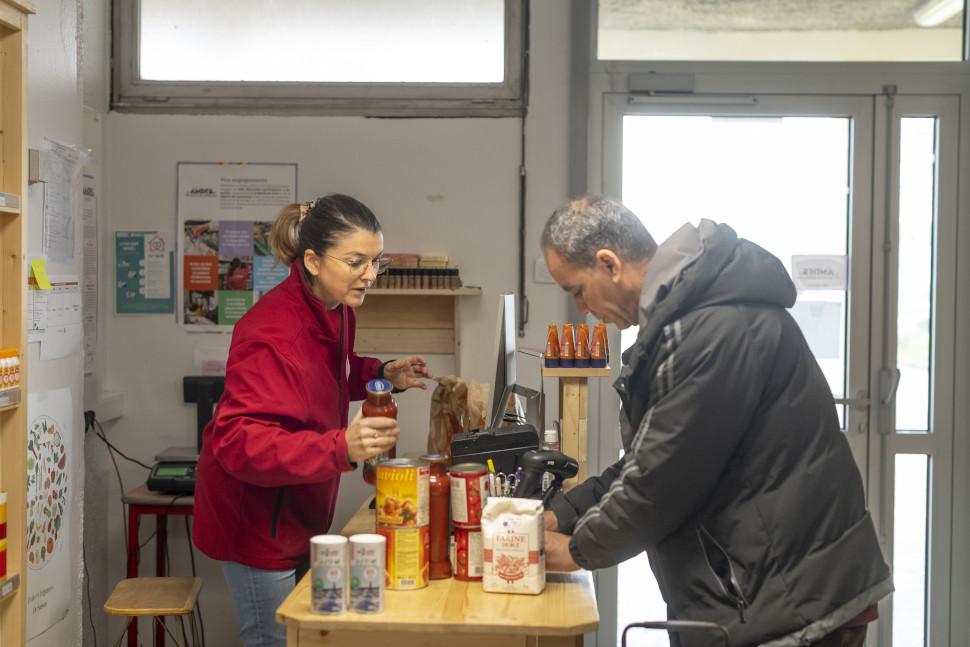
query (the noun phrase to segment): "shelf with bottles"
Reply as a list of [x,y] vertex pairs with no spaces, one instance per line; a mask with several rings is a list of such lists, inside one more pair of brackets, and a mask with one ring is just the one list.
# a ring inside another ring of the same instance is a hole
[[480,295],[482,291],[481,287],[471,286],[467,286],[454,289],[440,288],[372,288],[367,291],[367,296],[395,295],[412,296],[465,296]]
[[7,599],[16,592],[20,585],[20,577],[18,573],[12,573],[0,578],[0,601]]
[[599,368],[589,367],[580,368],[574,367],[566,367],[542,368],[542,377],[573,378],[608,377],[612,376],[612,368],[608,366]]
[[433,290],[458,290],[464,286],[457,267],[400,267],[392,266],[377,278],[374,287],[378,289],[410,289]]
[[19,386],[0,390],[0,412],[16,409],[20,405],[21,399],[21,390]]

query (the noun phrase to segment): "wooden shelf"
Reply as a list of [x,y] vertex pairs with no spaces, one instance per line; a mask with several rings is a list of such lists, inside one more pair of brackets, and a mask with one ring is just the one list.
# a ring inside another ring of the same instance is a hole
[[545,366],[542,370],[543,377],[575,378],[604,377],[608,377],[612,375],[612,370],[610,367],[602,368],[547,368]]
[[20,405],[21,399],[21,390],[18,386],[14,388],[0,391],[0,411],[4,411],[14,409]]
[[467,286],[456,289],[442,289],[436,288],[432,289],[410,288],[405,289],[395,288],[372,288],[367,291],[368,296],[396,295],[407,296],[471,296],[480,295],[482,291],[481,287]]
[[36,12],[29,3],[18,0],[0,0],[0,157],[0,296],[0,346],[18,350],[21,360],[19,386],[0,393],[0,459],[0,489],[7,493],[6,558],[9,575],[0,580],[0,644],[6,646],[26,645],[27,571],[26,549],[27,537],[27,407],[24,400],[28,375],[26,323],[27,249],[27,170],[28,164],[26,87],[27,15]]
[[355,349],[359,353],[430,354],[453,354],[455,358],[455,373],[460,375],[460,305],[457,297],[477,296],[482,293],[481,288],[469,286],[453,290],[447,289],[401,289],[381,288],[368,290],[364,304],[356,310],[357,322]]
[[20,577],[18,573],[9,574],[0,580],[0,600],[4,600],[14,594],[20,586]]

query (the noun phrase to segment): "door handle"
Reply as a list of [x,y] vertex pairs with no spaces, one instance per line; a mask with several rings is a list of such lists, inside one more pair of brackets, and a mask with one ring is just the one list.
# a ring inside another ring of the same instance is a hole
[[897,391],[902,372],[897,368],[882,368],[880,371],[880,402],[886,405],[890,404],[893,400]]
[[852,407],[867,408],[872,404],[871,400],[865,390],[861,390],[857,392],[856,397],[848,398],[834,398],[835,404],[848,406]]

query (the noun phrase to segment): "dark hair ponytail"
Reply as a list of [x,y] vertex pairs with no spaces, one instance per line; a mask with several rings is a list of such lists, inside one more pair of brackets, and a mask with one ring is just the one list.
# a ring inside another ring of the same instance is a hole
[[[350,196],[333,193],[304,204],[294,203],[286,206],[274,222],[270,234],[270,244],[277,259],[287,265],[302,257],[307,249],[322,255],[334,245],[339,238],[356,229],[361,229],[374,233],[381,232],[380,224],[372,211],[364,204]],[[300,221],[304,209],[307,213]]]

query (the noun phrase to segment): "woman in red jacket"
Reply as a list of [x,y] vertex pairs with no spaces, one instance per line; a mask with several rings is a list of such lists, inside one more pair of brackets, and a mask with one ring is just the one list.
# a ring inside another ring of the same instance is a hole
[[366,381],[383,376],[397,389],[426,388],[421,379],[431,377],[423,358],[415,356],[384,363],[354,354],[355,308],[363,303],[366,292],[386,266],[379,222],[369,208],[350,196],[332,194],[305,204],[287,206],[274,223],[270,238],[275,255],[290,267],[289,277],[261,298],[235,326],[227,363],[225,391],[205,432],[197,473],[193,542],[203,553],[220,562],[232,596],[243,644],[247,647],[284,645],[285,629],[274,621],[275,610],[307,569],[310,536],[327,532],[332,520],[341,474],[355,469],[357,463],[393,447],[400,431],[391,418],[348,418],[349,401],[364,399]]

